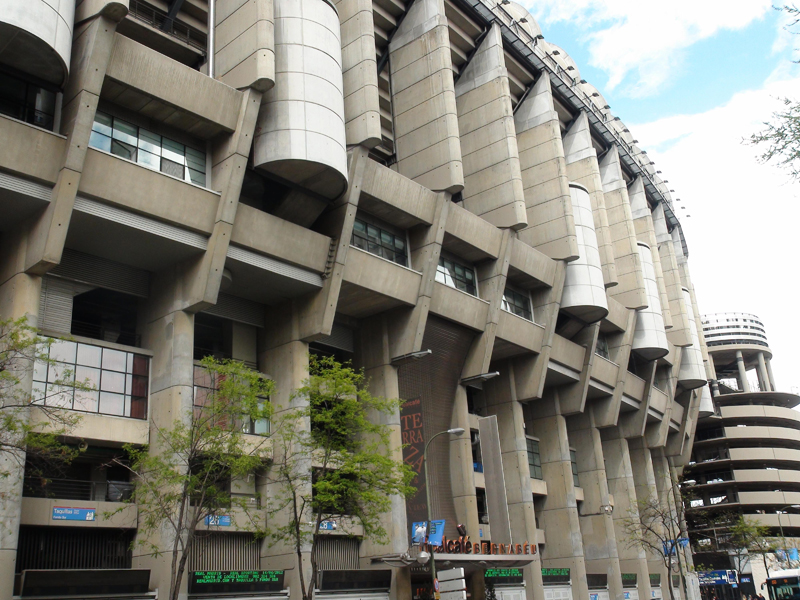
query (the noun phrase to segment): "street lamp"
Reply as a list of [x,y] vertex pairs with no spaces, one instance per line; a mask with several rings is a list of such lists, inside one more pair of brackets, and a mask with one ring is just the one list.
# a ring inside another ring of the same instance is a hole
[[800,509],[800,504],[792,504],[794,505],[789,505],[782,508],[777,511],[780,534],[783,544],[784,557],[786,557],[787,552],[786,543],[780,515],[781,515],[783,511],[789,508]]
[[[423,463],[425,470],[425,479],[427,510],[427,515],[426,538],[429,539],[431,528],[431,499],[427,463],[427,450],[432,441],[439,436],[446,434],[450,434],[456,436],[462,436],[465,432],[465,428],[458,427],[439,432],[432,436],[424,446],[423,455]],[[436,579],[436,572],[433,548],[431,546],[430,553],[430,560],[432,579],[432,584],[434,587],[434,597],[436,593],[435,585]]]

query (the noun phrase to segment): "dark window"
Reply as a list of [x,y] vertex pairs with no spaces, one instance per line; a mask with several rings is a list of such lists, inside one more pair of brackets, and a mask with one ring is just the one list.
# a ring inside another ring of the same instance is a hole
[[606,336],[601,333],[598,336],[595,352],[598,355],[610,361],[609,345]]
[[[143,419],[147,416],[148,379],[150,358],[143,355],[77,342],[58,340],[50,346],[49,355],[52,364],[37,363],[34,369],[33,397],[35,402],[50,406],[103,414]],[[66,386],[58,388],[55,384],[66,380],[88,382],[92,389],[84,390]]]
[[502,305],[503,309],[516,315],[532,321],[532,315],[530,301],[528,295],[516,291],[506,286],[503,294]]
[[356,247],[401,265],[408,266],[406,243],[404,236],[396,235],[382,228],[376,226],[356,217],[351,243]]
[[476,498],[477,510],[480,523],[487,524],[489,523],[488,507],[486,498],[486,494],[485,489],[481,488],[476,488]]
[[123,120],[98,111],[95,116],[90,139],[90,146],[138,163],[151,169],[160,171],[196,185],[205,186],[206,180],[206,156],[204,152],[167,138]]
[[6,73],[0,73],[0,113],[36,126],[52,131],[54,126],[55,102],[56,96],[54,92],[43,88]]
[[16,572],[20,573],[24,570],[53,569],[130,569],[132,565],[132,541],[135,530],[104,528],[42,527],[20,526],[16,568]]
[[468,293],[477,297],[477,291],[475,277],[472,267],[466,266],[453,260],[441,257],[439,261],[436,276],[436,281]]
[[570,459],[574,485],[577,487],[580,487],[580,482],[578,473],[576,453],[575,449],[570,449]]
[[[207,406],[209,402],[209,398],[219,387],[218,383],[213,375],[205,367],[195,364],[194,369],[193,407],[196,414]],[[260,419],[252,420],[249,415],[241,415],[241,419],[237,418],[232,426],[247,434],[260,435],[268,435],[270,432],[270,423],[269,419]],[[269,402],[269,398],[264,398],[264,403]]]
[[71,326],[72,335],[86,337],[131,346],[141,346],[140,336],[137,332],[138,298],[129,294],[99,288],[74,296]]
[[477,430],[470,430],[471,445],[472,449],[473,466],[474,472],[484,473],[479,434]]
[[543,478],[539,445],[538,441],[530,438],[526,438],[528,461],[530,472],[530,477],[536,479],[542,480]]

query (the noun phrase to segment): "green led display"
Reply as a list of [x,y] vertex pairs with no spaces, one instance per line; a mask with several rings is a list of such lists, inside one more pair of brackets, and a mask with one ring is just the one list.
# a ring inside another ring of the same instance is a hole
[[542,576],[570,576],[570,568],[542,568]]
[[521,569],[515,568],[494,568],[490,569],[485,569],[485,577],[494,578],[521,577],[523,574]]
[[195,584],[243,583],[264,583],[279,582],[285,571],[195,571],[193,574]]

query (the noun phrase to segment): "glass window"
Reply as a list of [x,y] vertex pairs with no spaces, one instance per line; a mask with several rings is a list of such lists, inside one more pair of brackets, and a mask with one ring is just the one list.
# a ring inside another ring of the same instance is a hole
[[440,257],[436,275],[436,280],[444,284],[468,293],[477,297],[476,279],[472,267],[466,266],[448,258]]
[[405,238],[378,227],[359,218],[355,219],[351,245],[401,265],[408,266]]
[[52,91],[27,82],[14,76],[4,73],[0,73],[0,113],[36,126],[52,131],[54,126],[55,104],[56,94]]
[[610,361],[609,345],[606,336],[601,333],[598,336],[595,352],[598,355]]
[[[210,400],[209,399],[218,388],[216,381],[207,368],[199,365],[194,365],[194,387],[193,392],[194,396],[193,405],[195,413],[195,417],[197,417]],[[237,422],[232,426],[240,427],[242,432],[247,434],[266,435],[270,434],[270,423],[269,419],[256,419],[254,422],[248,415],[242,415],[241,420],[237,419]],[[260,403],[259,408],[263,408],[263,403]],[[265,397],[264,402],[269,402]]]
[[148,168],[159,171],[197,185],[206,186],[206,153],[195,149],[142,128],[128,122],[98,111],[96,114],[89,142],[90,146],[138,163]]
[[526,319],[532,321],[532,316],[530,300],[528,294],[515,291],[509,287],[506,287],[503,294],[502,305],[503,309],[516,315]]
[[[76,410],[142,419],[146,419],[150,357],[143,355],[81,343],[56,340],[50,345],[49,358],[53,363],[38,363],[34,369],[34,401],[50,406],[54,406]],[[75,381],[88,384],[92,389],[82,390],[63,384],[68,381]]]
[[576,487],[580,487],[580,483],[579,478],[577,465],[576,452],[574,449],[570,449],[570,458],[574,484]]
[[526,438],[528,461],[530,472],[530,477],[535,479],[542,480],[543,478],[540,454],[538,441],[530,438]]

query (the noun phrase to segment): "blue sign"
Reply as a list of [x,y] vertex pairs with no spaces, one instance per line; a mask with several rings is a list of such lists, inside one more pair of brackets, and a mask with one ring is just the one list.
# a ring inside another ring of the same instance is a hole
[[624,600],[630,600],[631,596],[630,592],[624,592]]
[[736,584],[737,582],[735,571],[729,570],[715,570],[717,571],[701,572],[697,572],[700,585],[713,585]]
[[53,507],[52,520],[90,521],[95,521],[96,510],[92,508]]
[[424,543],[426,536],[427,522],[413,522],[411,530],[412,534],[412,544],[420,544]]
[[335,520],[326,520],[320,522],[319,531],[333,531],[337,529],[337,525]]
[[431,523],[428,539],[429,544],[435,547],[442,545],[445,525],[445,520],[432,520]]
[[792,561],[796,561],[800,560],[800,555],[797,548],[790,548],[789,550],[788,548],[789,555],[789,559]]
[[231,526],[231,517],[224,515],[207,515],[205,519],[205,524],[208,526],[222,526],[227,527]]

